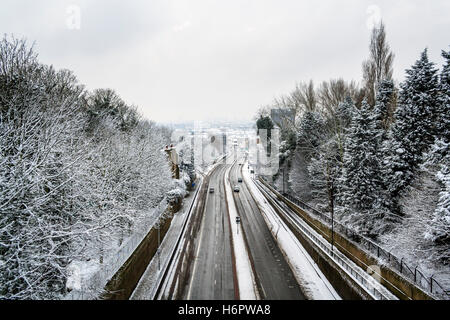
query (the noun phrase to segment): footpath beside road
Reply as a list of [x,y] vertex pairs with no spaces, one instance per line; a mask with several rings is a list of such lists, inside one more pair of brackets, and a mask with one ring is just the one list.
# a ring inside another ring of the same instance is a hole
[[149,300],[153,298],[152,295],[154,289],[158,278],[163,270],[164,263],[169,257],[173,250],[186,218],[188,211],[190,208],[195,194],[197,190],[201,185],[203,180],[199,179],[195,189],[190,192],[189,196],[184,199],[183,207],[179,212],[174,215],[170,228],[162,241],[159,250],[159,255],[156,253],[141,278],[129,300]]

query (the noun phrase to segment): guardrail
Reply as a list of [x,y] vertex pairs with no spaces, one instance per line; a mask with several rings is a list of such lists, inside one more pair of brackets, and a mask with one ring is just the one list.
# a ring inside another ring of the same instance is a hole
[[171,252],[168,257],[163,264],[162,271],[156,281],[156,284],[151,294],[151,299],[155,301],[161,292],[164,283],[169,273],[170,267],[174,260],[182,239],[184,237],[187,225],[190,220],[191,213],[194,206],[199,193],[202,187],[203,179],[198,186],[194,196],[192,200],[188,210],[180,233],[173,247]]
[[[335,232],[358,244],[365,249],[378,258],[383,259],[391,267],[411,281],[416,285],[427,292],[434,294],[441,295],[447,298],[450,298],[450,291],[445,289],[433,276],[427,277],[423,272],[419,270],[417,266],[412,268],[404,260],[404,258],[399,258],[369,239],[342,224],[334,218],[334,224],[333,224]],[[330,216],[312,207],[303,201],[292,195],[287,193],[281,195],[302,209],[311,214],[311,213],[324,222],[329,226],[331,226],[332,220]],[[263,181],[268,184],[277,191],[275,186],[266,180]]]
[[323,252],[338,265],[340,269],[346,272],[368,295],[377,300],[391,300],[394,296],[389,293],[387,289],[380,289],[381,284],[375,283],[375,280],[370,277],[364,270],[360,270],[357,266],[350,262],[348,258],[337,250],[332,250],[330,244],[322,237],[317,235],[317,233],[310,228],[306,223],[300,223],[294,219],[293,219],[291,215],[277,203],[278,201],[264,189],[265,188],[257,183],[256,185],[269,201],[278,208],[278,211],[291,221],[291,225],[308,237],[315,246]]

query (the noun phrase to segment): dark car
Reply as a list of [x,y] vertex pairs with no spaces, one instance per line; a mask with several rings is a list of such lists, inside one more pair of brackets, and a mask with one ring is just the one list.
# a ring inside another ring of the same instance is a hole
[[213,187],[212,187],[210,188],[209,189],[209,193],[214,193],[214,191],[215,191]]
[[238,178],[238,183],[242,183],[243,182],[242,178]]

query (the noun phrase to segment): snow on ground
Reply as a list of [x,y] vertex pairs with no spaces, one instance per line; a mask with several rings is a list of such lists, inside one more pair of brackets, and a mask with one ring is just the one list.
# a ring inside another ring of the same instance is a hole
[[[165,262],[169,259],[187,216],[187,212],[191,206],[195,192],[194,190],[188,197],[184,199],[184,204],[182,210],[174,215],[170,227],[160,245],[160,255],[158,260],[158,254],[155,255],[150,262],[130,298],[130,300],[146,300],[153,299],[152,295],[155,288],[156,282],[159,277],[160,273],[164,268],[166,264]],[[201,187],[202,179],[198,184],[197,188]]]
[[77,290],[81,291],[83,288],[83,284],[85,283],[95,274],[101,269],[101,264],[95,259],[88,261],[81,261],[75,260],[70,263],[67,268],[69,275],[67,279],[66,287],[70,290]]
[[255,279],[252,270],[247,250],[244,242],[241,224],[237,225],[234,219],[238,216],[235,204],[231,187],[228,181],[231,168],[231,166],[226,170],[225,177],[225,185],[226,197],[228,204],[228,212],[231,223],[232,238],[233,248],[235,256],[237,276],[238,280],[240,299],[243,300],[255,300],[258,298]]
[[285,224],[278,216],[254,183],[248,168],[247,162],[243,170],[243,176],[246,183],[253,195],[262,213],[264,218],[292,269],[296,278],[308,299],[315,300],[340,300],[341,298],[306,251]]
[[66,287],[72,290],[61,299],[66,300],[74,300],[97,299],[102,292],[107,283],[116,273],[128,259],[156,222],[167,206],[165,198],[158,206],[150,209],[146,217],[136,227],[135,232],[127,237],[121,245],[110,251],[103,261],[106,261],[102,264],[96,259],[92,259],[88,261],[83,261],[75,260],[71,262],[67,269],[69,273],[66,283]]

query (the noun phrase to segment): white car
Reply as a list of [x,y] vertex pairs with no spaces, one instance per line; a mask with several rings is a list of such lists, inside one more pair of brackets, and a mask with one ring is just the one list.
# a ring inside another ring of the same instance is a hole
[[234,186],[234,192],[240,192],[240,189],[238,185]]

